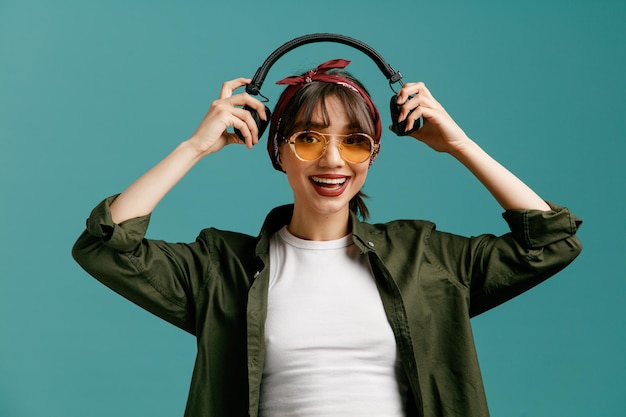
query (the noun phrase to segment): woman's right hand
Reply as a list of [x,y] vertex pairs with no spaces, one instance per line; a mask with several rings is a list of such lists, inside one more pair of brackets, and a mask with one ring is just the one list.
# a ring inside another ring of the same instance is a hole
[[224,83],[218,99],[213,102],[203,120],[189,140],[203,155],[217,152],[225,146],[231,144],[243,144],[238,136],[226,129],[232,128],[238,129],[245,138],[245,145],[251,149],[259,140],[257,126],[250,112],[242,107],[248,106],[257,111],[262,120],[266,120],[265,108],[263,103],[246,93],[232,95],[235,90],[250,83],[252,79],[238,78]]

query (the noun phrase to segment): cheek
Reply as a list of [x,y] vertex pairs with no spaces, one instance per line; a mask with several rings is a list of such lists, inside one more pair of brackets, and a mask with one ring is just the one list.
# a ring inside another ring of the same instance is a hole
[[353,167],[353,170],[358,183],[362,186],[366,179],[369,169],[369,162],[365,162],[361,164],[359,165],[361,166]]
[[301,169],[302,162],[294,155],[288,143],[282,143],[279,148],[279,161],[280,165],[284,171],[290,170],[292,171]]
[[282,169],[287,175],[290,181],[291,182],[298,178],[302,175],[303,171],[306,167],[306,163],[303,162],[297,159],[289,147],[289,145],[282,145],[279,151],[279,158],[280,165]]

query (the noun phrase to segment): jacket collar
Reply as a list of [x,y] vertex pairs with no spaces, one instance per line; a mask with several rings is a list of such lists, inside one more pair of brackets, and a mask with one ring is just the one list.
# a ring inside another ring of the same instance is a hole
[[[269,239],[271,235],[290,222],[293,214],[293,203],[287,205],[279,206],[271,210],[267,216],[260,230],[256,251],[257,255],[269,253]],[[355,213],[350,212],[351,230],[355,244],[359,247],[362,252],[374,251],[376,247],[376,242],[375,235],[377,234],[374,227],[370,224],[359,220]]]

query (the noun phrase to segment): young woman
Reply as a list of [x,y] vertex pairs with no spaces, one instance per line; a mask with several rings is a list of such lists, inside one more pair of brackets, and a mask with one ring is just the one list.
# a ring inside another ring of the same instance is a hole
[[398,93],[398,103],[403,105],[399,120],[407,120],[407,130],[421,116],[424,125],[410,135],[437,151],[449,153],[472,172],[500,203],[512,232],[498,237],[489,234],[468,238],[438,231],[427,221],[400,221],[372,225],[360,220],[368,215],[360,191],[378,151],[382,132],[379,113],[362,85],[342,69],[349,62],[335,59],[314,70],[279,82],[288,85],[277,103],[270,126],[268,149],[274,167],[285,172],[294,194],[293,204],[272,210],[257,237],[205,228],[192,244],[175,244],[143,238],[150,214],[166,193],[199,161],[240,140],[226,129],[237,128],[243,135],[248,149],[259,142],[257,125],[244,105],[256,110],[264,118],[264,105],[248,94],[233,94],[251,80],[240,78],[225,83],[196,132],[121,194],[108,198],[95,208],[72,252],[78,263],[97,279],[140,306],[198,337],[198,350],[186,412],[186,416],[488,416],[488,412],[470,326],[470,318],[505,301],[538,284],[570,263],[582,249],[575,233],[581,222],[565,208],[546,202],[482,150],[455,123],[422,82],[406,84]]

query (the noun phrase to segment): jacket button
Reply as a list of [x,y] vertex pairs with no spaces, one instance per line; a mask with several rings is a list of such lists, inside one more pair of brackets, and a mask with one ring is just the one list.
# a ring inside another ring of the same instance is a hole
[[371,242],[368,242],[368,244],[370,247],[374,247],[375,246],[373,242],[369,241]]

